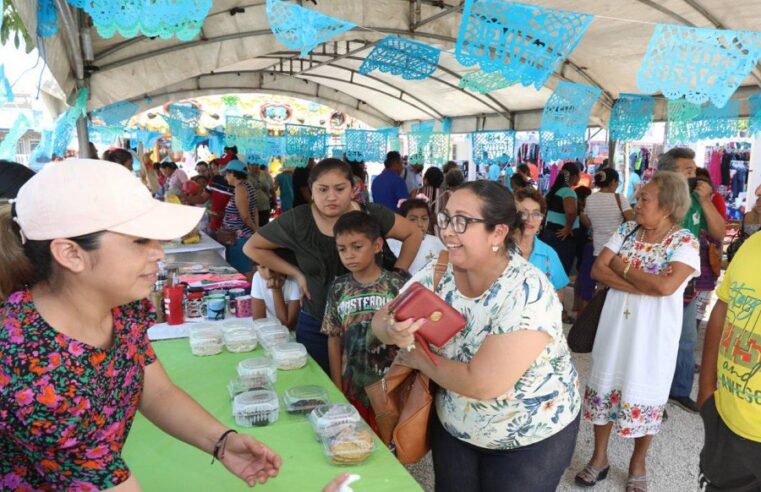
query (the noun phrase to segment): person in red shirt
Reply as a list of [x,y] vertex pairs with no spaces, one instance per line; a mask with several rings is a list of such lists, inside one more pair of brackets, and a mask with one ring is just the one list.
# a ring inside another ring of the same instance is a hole
[[[215,174],[209,183],[206,188],[210,196],[210,203],[209,212],[210,216],[209,225],[209,229],[210,233],[215,233],[221,225],[225,209],[234,192],[233,187],[229,185],[223,175]],[[216,159],[211,162],[211,168],[223,168],[227,163],[222,164],[223,159]]]

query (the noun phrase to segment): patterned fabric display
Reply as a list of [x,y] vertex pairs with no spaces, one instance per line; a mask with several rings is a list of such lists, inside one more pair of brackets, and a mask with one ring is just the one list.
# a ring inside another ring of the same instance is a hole
[[515,82],[505,79],[500,72],[494,72],[488,73],[481,70],[475,70],[464,75],[460,80],[459,87],[481,94],[485,94],[508,87],[515,84]]
[[285,145],[286,154],[290,156],[313,157],[318,158],[325,155],[327,134],[325,129],[321,127],[293,124],[286,124],[285,129],[285,136],[286,140]]
[[227,146],[237,146],[240,152],[258,154],[263,160],[267,153],[267,138],[268,134],[267,129],[266,122],[248,117],[227,115],[226,120],[225,132]]
[[20,139],[33,124],[25,114],[19,114],[19,115],[14,122],[13,125],[0,144],[0,159],[14,161],[16,156],[17,144]]
[[172,134],[172,148],[176,151],[189,151],[194,150],[196,142],[196,131],[201,114],[201,110],[192,104],[171,104],[168,108],[168,117],[164,117],[169,127]]
[[471,133],[473,161],[477,164],[507,163],[513,161],[515,132],[511,131],[479,131]]
[[125,0],[67,0],[72,5],[82,9],[91,17],[99,35],[104,38],[111,38],[117,33],[126,38],[131,38],[142,34],[148,37],[157,37],[168,39],[174,36],[183,41],[187,41],[195,37],[199,32],[208,13],[212,6],[212,0],[157,0],[147,1]]
[[540,130],[540,148],[545,161],[550,162],[563,159],[584,158],[586,154],[586,136],[587,124],[591,111],[601,92],[598,88],[573,83],[561,80],[545,106],[542,116]]
[[348,159],[355,161],[362,161],[383,162],[386,154],[387,139],[384,133],[376,131],[347,129],[345,133],[346,145],[346,155]]
[[739,128],[739,101],[731,98],[721,109],[711,104],[703,106],[697,105],[684,100],[668,100],[668,115],[669,119],[668,132],[668,143],[686,143],[709,139],[731,138],[737,135]]
[[655,103],[655,99],[649,96],[621,93],[612,110],[610,121],[610,130],[612,139],[618,141],[636,141],[643,138],[653,120]]
[[9,103],[13,102],[15,98],[12,89],[11,85],[4,72],[4,66],[0,64],[0,104]]
[[420,164],[441,166],[449,160],[451,151],[450,140],[450,134],[441,132],[431,132],[429,133],[411,133],[407,135],[409,152],[408,163],[412,165]]
[[690,103],[701,104],[709,100],[718,107],[724,106],[735,91],[761,58],[761,33],[719,29],[697,28],[661,24],[656,26],[637,76],[637,83],[640,90],[649,93],[661,92],[667,99],[678,99],[684,96]]
[[356,24],[329,16],[294,4],[279,0],[266,0],[266,14],[273,33],[278,40],[290,49],[299,50],[302,58],[318,45],[344,32],[355,28]]
[[386,147],[388,151],[400,151],[401,145],[399,135],[399,127],[388,127],[379,129],[377,131],[386,134]]
[[392,36],[388,36],[378,44],[360,66],[359,72],[366,75],[376,69],[386,73],[390,73],[397,76],[401,75],[405,80],[422,80],[432,75],[437,68],[441,50],[419,42]]
[[472,66],[478,63],[483,71],[490,73],[498,71],[508,80],[518,81],[525,86],[534,86],[539,90],[575,48],[593,19],[591,15],[509,2],[502,0],[466,0],[455,52],[457,60],[465,66]]
[[761,94],[757,94],[749,98],[750,116],[749,126],[750,134],[754,135],[761,132]]
[[42,38],[46,38],[54,35],[58,32],[57,17],[57,12],[53,0],[38,0],[37,7],[37,34]]

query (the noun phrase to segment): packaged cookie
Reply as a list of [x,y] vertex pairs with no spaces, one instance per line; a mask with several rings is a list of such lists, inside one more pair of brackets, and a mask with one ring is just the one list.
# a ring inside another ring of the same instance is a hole
[[349,404],[329,404],[315,408],[309,415],[309,420],[318,440],[333,436],[348,424],[355,424],[361,422],[361,418],[355,407]]
[[331,463],[337,465],[355,465],[363,462],[372,454],[376,446],[374,433],[364,421],[359,423],[349,424],[342,427],[339,432],[332,436],[326,437],[322,440],[323,448],[325,454]]
[[277,368],[283,370],[289,370],[303,368],[307,363],[308,359],[307,350],[303,344],[295,342],[282,343],[273,347],[270,352]]
[[277,373],[275,365],[272,359],[268,356],[259,357],[246,359],[239,362],[237,368],[238,373],[241,377],[260,381],[261,385],[274,384],[277,378]]
[[252,327],[237,327],[235,328],[229,328],[224,332],[223,337],[224,344],[228,351],[237,353],[240,352],[249,352],[254,350],[257,345],[257,337]]
[[198,356],[208,356],[218,354],[222,352],[223,344],[223,338],[221,330],[215,325],[207,323],[200,323],[190,328],[189,341],[192,354]]
[[299,386],[290,388],[284,393],[283,400],[286,411],[291,414],[307,415],[313,410],[318,407],[329,403],[329,399],[327,391],[322,387],[315,385],[308,385],[306,386]]
[[279,404],[277,395],[274,391],[265,389],[249,391],[236,395],[233,401],[233,415],[237,424],[244,427],[265,426],[273,423],[277,421],[279,412]]

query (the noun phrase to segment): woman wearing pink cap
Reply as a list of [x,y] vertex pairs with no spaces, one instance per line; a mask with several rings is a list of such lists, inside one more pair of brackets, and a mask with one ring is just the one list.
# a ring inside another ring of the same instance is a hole
[[[121,165],[93,160],[68,160],[46,168],[23,185],[13,204],[0,207],[0,299],[4,300],[0,307],[0,490],[89,490],[113,489],[123,491],[141,490],[120,454],[137,410],[164,431],[215,456],[224,466],[251,486],[277,475],[282,458],[252,437],[231,432],[170,381],[156,357],[146,334],[156,315],[146,298],[156,280],[157,262],[164,256],[158,241],[181,237],[199,222],[203,209],[163,203],[152,199],[146,188]],[[68,191],[75,183],[79,192],[72,194]]]

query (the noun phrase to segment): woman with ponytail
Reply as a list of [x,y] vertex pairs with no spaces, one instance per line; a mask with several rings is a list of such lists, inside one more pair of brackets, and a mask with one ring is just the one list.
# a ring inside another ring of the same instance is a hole
[[567,274],[571,273],[576,253],[576,239],[579,229],[577,195],[572,188],[578,184],[580,175],[580,169],[574,162],[568,162],[562,168],[546,197],[548,209],[545,227],[541,239],[556,251]]

